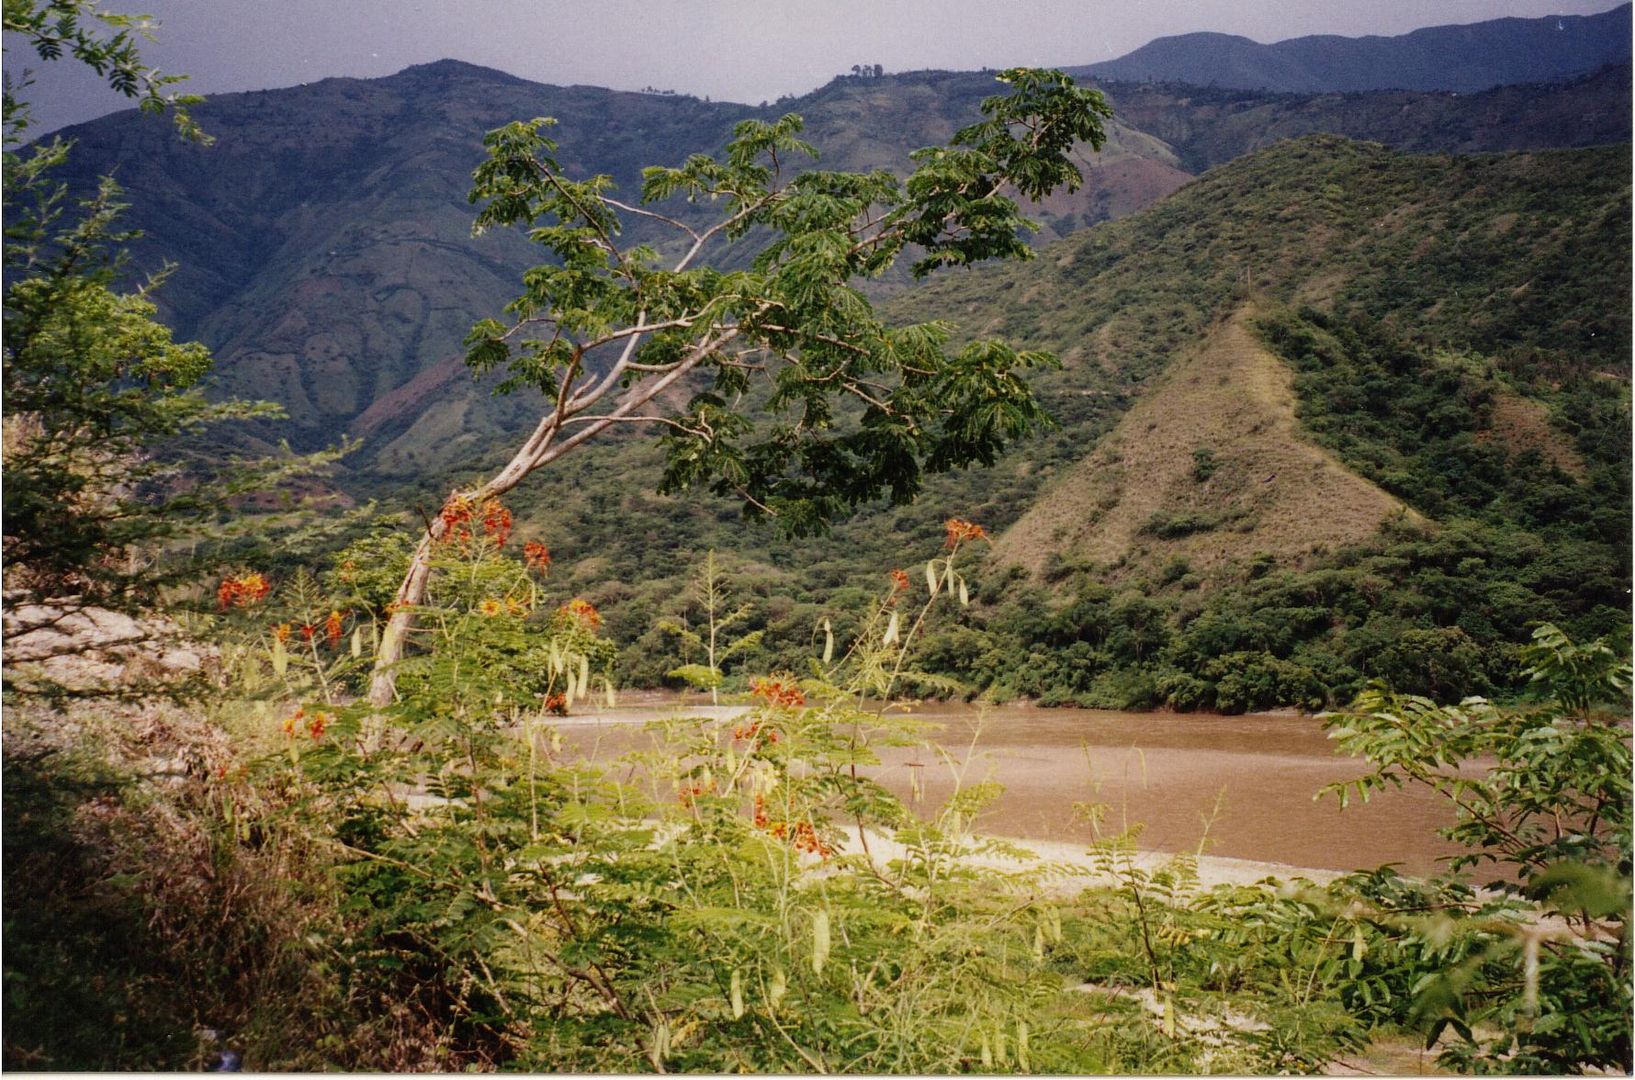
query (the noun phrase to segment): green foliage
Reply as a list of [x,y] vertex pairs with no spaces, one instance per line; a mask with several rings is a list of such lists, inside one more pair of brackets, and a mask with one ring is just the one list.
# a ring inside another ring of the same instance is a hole
[[[906,183],[886,173],[784,172],[790,159],[814,155],[797,116],[741,122],[722,162],[697,154],[680,167],[647,169],[642,194],[644,204],[679,199],[718,205],[718,219],[706,229],[611,198],[607,176],[576,182],[565,177],[542,120],[510,125],[487,136],[489,159],[478,168],[471,200],[484,202],[476,228],[523,225],[552,258],[524,275],[528,291],[509,307],[513,323],[481,322],[468,338],[468,360],[477,371],[506,366],[509,387],[534,385],[557,404],[516,464],[527,472],[613,423],[587,411],[615,387],[626,390],[612,418],[661,425],[666,456],[664,491],[706,487],[801,534],[818,531],[839,512],[884,495],[901,504],[919,492],[921,472],[993,463],[1000,448],[1044,422],[1016,371],[1049,362],[990,341],[947,352],[948,327],[933,323],[887,329],[851,281],[883,273],[910,244],[922,253],[915,270],[1030,254],[1016,233],[1025,223],[1016,204],[998,190],[1007,183],[1032,198],[1079,178],[1067,155],[1079,139],[1099,146],[1105,107],[1094,92],[1074,89],[1064,76],[1018,69],[1001,75],[1014,91],[983,104],[989,119],[959,131],[948,147],[921,151]],[[687,253],[665,268],[651,249],[616,247],[623,214],[671,224]],[[712,240],[741,240],[754,232],[760,248],[748,269],[728,273],[692,264]],[[654,395],[686,376],[696,391],[685,410],[654,416]],[[758,385],[765,424],[734,403]],[[589,424],[552,453],[545,448],[568,421]],[[592,377],[590,365],[605,354],[609,368]]]
[[72,224],[64,225],[46,172],[62,158],[62,148],[49,148],[23,159],[7,154],[8,211],[17,209],[7,231],[4,351],[5,411],[8,429],[5,500],[7,564],[40,596],[79,592],[120,603],[124,591],[141,584],[149,601],[158,578],[133,574],[118,564],[140,547],[153,547],[179,532],[185,519],[196,523],[215,512],[224,489],[187,490],[183,460],[155,456],[154,448],[213,422],[266,412],[238,404],[208,405],[195,385],[210,367],[210,357],[201,345],[173,343],[145,290],[122,294],[112,286],[127,235],[116,231],[118,189],[109,181]]
[[1443,1061],[1467,1071],[1582,1071],[1587,1068],[1628,1068],[1631,1062],[1630,987],[1631,748],[1622,717],[1627,715],[1630,668],[1603,643],[1577,646],[1552,625],[1537,630],[1527,656],[1541,699],[1535,708],[1503,711],[1475,697],[1455,707],[1374,690],[1359,699],[1356,711],[1330,720],[1330,733],[1344,751],[1369,758],[1371,773],[1328,789],[1342,800],[1411,784],[1451,801],[1458,817],[1445,833],[1466,848],[1452,867],[1492,863],[1503,872],[1498,888],[1534,900],[1534,905],[1496,903],[1453,905],[1441,922],[1386,921],[1404,941],[1467,938],[1468,956],[1448,957],[1414,987],[1413,1019],[1429,1026],[1428,1046],[1450,1025],[1464,1041],[1444,1050]]
[[[4,549],[8,594],[7,642],[99,609],[150,612],[223,559],[235,529],[217,523],[224,506],[312,469],[333,457],[229,462],[199,443],[209,425],[278,414],[272,406],[233,401],[210,403],[201,388],[213,360],[202,344],[174,342],[151,298],[164,273],[127,292],[119,286],[133,234],[119,229],[121,189],[105,178],[94,195],[70,209],[65,186],[54,179],[70,150],[61,140],[19,148],[29,122],[27,105],[8,82],[5,98],[5,203],[3,371],[5,421]],[[147,111],[174,110],[185,133],[194,131],[179,100],[162,89],[178,80],[142,67],[130,39],[141,23],[73,0],[44,4],[18,0],[5,5],[5,29],[22,34],[45,59],[69,54],[105,75],[116,90],[141,98]],[[7,691],[62,695],[65,686],[7,669]],[[82,635],[54,648],[69,654],[87,647]],[[151,621],[135,632],[142,639],[160,634]],[[259,529],[262,534],[287,531],[287,521]],[[95,27],[98,22],[117,31],[105,39]],[[75,686],[75,693],[114,692]]]

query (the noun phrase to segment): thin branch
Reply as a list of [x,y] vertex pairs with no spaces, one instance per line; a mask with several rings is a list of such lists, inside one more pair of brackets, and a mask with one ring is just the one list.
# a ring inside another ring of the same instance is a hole
[[669,225],[687,233],[697,241],[700,235],[697,230],[678,220],[635,205],[628,204],[604,195],[601,201],[622,211],[653,219]]

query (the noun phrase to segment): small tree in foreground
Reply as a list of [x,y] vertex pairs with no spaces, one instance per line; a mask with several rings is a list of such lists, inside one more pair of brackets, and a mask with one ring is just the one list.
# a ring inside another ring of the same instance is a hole
[[[983,102],[984,120],[956,133],[949,145],[915,152],[916,169],[905,181],[886,173],[790,172],[791,158],[814,157],[798,116],[739,123],[723,162],[697,154],[678,167],[646,169],[641,206],[614,199],[607,176],[578,181],[565,177],[543,119],[509,124],[485,137],[489,157],[476,170],[472,201],[485,203],[475,227],[523,225],[551,258],[523,274],[524,293],[507,308],[511,321],[483,320],[469,334],[467,363],[477,372],[506,368],[504,388],[537,387],[551,406],[508,463],[487,482],[451,495],[450,504],[478,502],[508,492],[529,474],[607,431],[632,423],[660,429],[667,456],[664,491],[706,487],[800,535],[819,530],[837,513],[884,496],[899,504],[914,498],[924,473],[993,462],[1003,446],[1046,421],[1017,370],[1050,362],[1050,357],[983,340],[951,352],[946,324],[886,327],[853,282],[886,272],[905,252],[914,251],[913,273],[1030,253],[1020,233],[1029,226],[1012,194],[1035,200],[1083,180],[1068,156],[1081,141],[1099,149],[1109,108],[1097,92],[1078,88],[1062,73],[1014,69],[999,76],[1012,92]],[[393,700],[394,671],[431,572],[433,546],[447,529],[440,516],[425,530],[396,597],[378,655],[369,698],[378,706]],[[622,216],[639,216],[674,234],[675,258],[620,242]],[[712,242],[740,242],[752,233],[761,247],[745,269],[727,271],[699,264]],[[714,211],[707,225],[691,207],[664,214],[648,206],[681,197]],[[756,393],[754,415],[743,403]]]

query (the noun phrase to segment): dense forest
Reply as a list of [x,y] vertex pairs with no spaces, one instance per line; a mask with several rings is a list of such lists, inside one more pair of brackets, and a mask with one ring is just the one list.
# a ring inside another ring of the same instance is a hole
[[[957,84],[939,107],[960,118],[897,172],[823,160],[796,113],[739,118],[683,95],[646,94],[641,109],[695,114],[710,136],[649,161],[634,195],[589,170],[549,122],[502,116],[473,151],[468,226],[493,239],[446,262],[407,260],[420,287],[467,259],[486,275],[457,296],[467,368],[506,396],[497,411],[436,418],[445,369],[404,367],[373,405],[340,332],[314,326],[361,280],[407,342],[457,311],[415,319],[399,285],[239,251],[205,268],[144,277],[128,193],[110,178],[87,184],[73,139],[32,139],[27,84],[5,87],[4,1065],[9,1069],[888,1073],[1296,1073],[1417,1066],[1522,1074],[1625,1070],[1631,1063],[1630,186],[1628,147],[1426,156],[1317,133],[1236,157],[1120,219],[1076,230],[1091,156],[1181,160],[1062,72],[1013,69],[971,79],[899,79],[862,64],[815,103]],[[1146,851],[1141,827],[1095,796],[1074,807],[1091,838],[1061,861],[983,827],[1000,791],[936,745],[912,706],[928,698],[1224,714],[1282,708],[1360,766],[1312,795],[1347,806],[1405,788],[1445,806],[1446,868],[1419,878],[1391,866],[1222,880],[1204,851]],[[134,24],[82,0],[7,4],[8,47],[92,69],[182,149],[129,170],[210,154],[210,114],[142,60]],[[575,739],[636,687],[687,691],[642,728],[646,749],[602,759]],[[916,746],[955,777],[945,800],[889,780],[884,760]],[[350,438],[311,439],[346,414],[409,442],[357,469]],[[328,87],[358,111],[313,138],[343,140],[404,89]],[[180,327],[236,326],[232,379]],[[410,79],[430,95],[470,75],[445,63]],[[431,180],[410,192],[438,222],[456,214]],[[213,209],[172,194],[166,206],[201,226]],[[383,148],[370,182],[402,186]],[[1055,235],[1030,239],[1028,214],[1043,211]],[[644,140],[608,129],[627,158]]]

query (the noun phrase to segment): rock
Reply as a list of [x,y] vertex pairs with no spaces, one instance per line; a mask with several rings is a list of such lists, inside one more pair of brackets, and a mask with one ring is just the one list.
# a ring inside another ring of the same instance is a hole
[[53,603],[17,603],[8,595],[2,618],[5,670],[8,684],[48,683],[69,691],[94,693],[172,687],[193,678],[214,674],[220,667],[219,653],[214,647],[189,639],[172,620],[157,616],[136,617],[109,609],[76,603],[72,598]]

